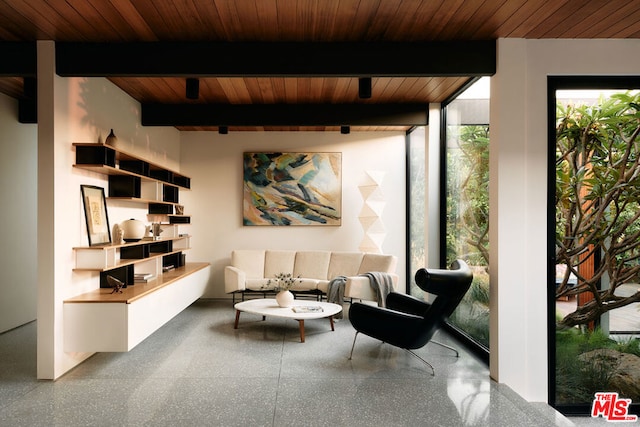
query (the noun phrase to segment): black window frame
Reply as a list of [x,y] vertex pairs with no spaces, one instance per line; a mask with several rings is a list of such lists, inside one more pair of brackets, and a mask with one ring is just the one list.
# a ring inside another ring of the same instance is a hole
[[[640,89],[640,76],[588,76],[580,75],[564,76],[551,75],[547,77],[547,149],[547,271],[547,322],[548,374],[548,404],[564,415],[573,416],[579,416],[590,415],[591,403],[581,404],[567,404],[557,405],[556,400],[556,346],[555,291],[555,189],[556,182],[555,175],[556,124],[556,91],[561,90],[597,90],[601,89],[624,90]],[[640,415],[640,402],[633,402],[629,408],[629,413]]]

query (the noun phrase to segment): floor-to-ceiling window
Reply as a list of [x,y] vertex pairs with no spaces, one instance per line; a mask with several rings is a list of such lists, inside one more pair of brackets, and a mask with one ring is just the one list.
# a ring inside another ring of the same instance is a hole
[[453,99],[443,105],[443,145],[441,153],[443,160],[441,164],[443,171],[441,204],[442,208],[443,234],[441,238],[441,259],[442,267],[448,266],[456,259],[463,259],[473,268],[474,278],[471,288],[459,306],[450,318],[450,324],[486,352],[489,348],[489,151],[489,77],[484,77],[477,80]]
[[[550,77],[549,82],[549,224],[550,258],[548,286],[549,306],[550,402],[563,412],[588,415],[625,417],[627,404],[623,399],[631,399],[630,412],[638,413],[640,400],[640,269],[640,93],[640,79],[591,77]],[[623,405],[613,412],[616,400]],[[595,393],[609,393],[600,400]]]
[[426,257],[426,246],[425,235],[427,205],[426,200],[426,188],[427,180],[426,176],[425,127],[419,127],[414,129],[407,135],[408,183],[408,215],[409,233],[408,240],[409,244],[408,251],[408,270],[407,275],[410,288],[409,292],[413,295],[422,298],[424,293],[417,286],[413,278],[416,271],[427,266]]

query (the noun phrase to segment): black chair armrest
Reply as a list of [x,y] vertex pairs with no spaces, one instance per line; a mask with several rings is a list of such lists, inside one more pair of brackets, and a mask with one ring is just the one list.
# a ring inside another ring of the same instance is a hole
[[386,307],[390,309],[419,316],[423,316],[430,306],[430,304],[413,296],[395,292],[391,292],[387,297],[386,302]]

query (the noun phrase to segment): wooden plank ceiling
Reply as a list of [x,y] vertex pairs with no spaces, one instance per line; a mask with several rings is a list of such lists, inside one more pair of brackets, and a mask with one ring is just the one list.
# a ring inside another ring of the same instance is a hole
[[[640,1],[634,0],[301,0],[60,0],[30,0],[0,2],[0,41],[22,41],[51,40],[63,42],[100,42],[119,43],[142,42],[325,42],[332,43],[431,42],[455,40],[493,40],[504,37],[527,38],[640,38]],[[358,78],[353,76],[208,76],[200,78],[199,99],[185,99],[185,77],[114,76],[109,79],[141,103],[192,103],[241,105],[262,104],[347,104],[368,103],[389,104],[441,102],[453,94],[470,79],[466,76],[372,76],[372,98],[363,100],[358,97]],[[14,76],[1,76],[0,92],[19,99],[22,93],[22,79]],[[253,126],[234,128],[228,130],[337,130],[333,127],[275,127]],[[362,126],[351,130],[385,130],[389,128]],[[180,127],[180,129],[209,130],[213,127]],[[406,58],[406,61],[427,61],[429,58]]]

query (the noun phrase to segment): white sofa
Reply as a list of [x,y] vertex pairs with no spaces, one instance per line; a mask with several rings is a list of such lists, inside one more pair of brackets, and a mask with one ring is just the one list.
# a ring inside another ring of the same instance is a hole
[[398,291],[398,276],[396,273],[397,257],[390,255],[356,252],[306,251],[273,250],[234,250],[231,255],[231,265],[225,267],[225,292],[234,295],[241,292],[243,299],[246,292],[265,292],[268,281],[280,273],[291,273],[299,279],[292,291],[315,293],[326,295],[329,282],[339,276],[347,277],[344,296],[348,298],[373,301],[377,300],[376,292],[372,287],[368,277],[360,274],[371,272],[387,273],[392,277],[394,289]]

